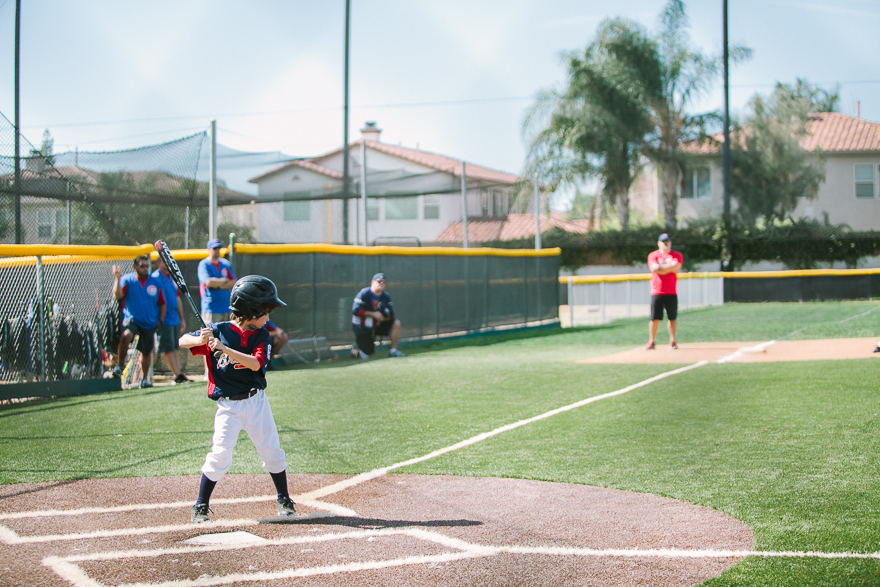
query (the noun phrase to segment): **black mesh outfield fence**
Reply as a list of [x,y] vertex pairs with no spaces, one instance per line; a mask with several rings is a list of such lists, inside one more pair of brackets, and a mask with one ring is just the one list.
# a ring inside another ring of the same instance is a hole
[[[334,245],[237,245],[232,256],[236,275],[261,274],[277,283],[280,297],[289,304],[273,313],[272,321],[287,332],[292,340],[322,337],[335,346],[352,344],[351,313],[353,298],[375,272],[384,272],[397,315],[401,319],[403,339],[423,339],[453,334],[558,322],[558,249],[535,252],[488,249],[357,247]],[[0,245],[0,275],[6,291],[5,303],[0,309],[0,383],[51,382],[101,378],[115,360],[121,324],[120,304],[112,297],[112,265],[118,265],[124,273],[133,271],[132,260],[140,254],[156,254],[148,244],[138,247],[42,245]],[[197,268],[205,250],[173,251],[197,306],[200,302]],[[201,370],[201,365],[182,351],[183,367],[191,372]],[[194,330],[197,323],[188,303],[183,303],[187,328]],[[161,360],[156,361],[157,372],[168,371]]]

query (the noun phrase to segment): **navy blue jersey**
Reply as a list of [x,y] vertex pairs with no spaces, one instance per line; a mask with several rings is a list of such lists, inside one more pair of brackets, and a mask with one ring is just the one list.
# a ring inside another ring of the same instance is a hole
[[370,287],[366,287],[359,292],[355,298],[352,309],[352,327],[355,334],[364,334],[371,333],[374,326],[374,319],[370,316],[365,315],[366,312],[380,311],[388,320],[394,320],[394,311],[390,295],[384,291],[378,297],[371,291]]
[[[190,348],[191,354],[205,356],[210,365],[207,387],[208,396],[214,400],[224,397],[229,397],[248,392],[254,389],[266,389],[266,368],[271,352],[271,337],[265,328],[254,330],[243,330],[234,322],[221,322],[207,325],[212,329],[214,337],[219,339],[228,348],[256,357],[260,363],[260,370],[254,371],[238,363],[225,354],[218,359],[213,356],[213,352],[207,344]],[[196,337],[200,336],[200,330],[189,333]]]

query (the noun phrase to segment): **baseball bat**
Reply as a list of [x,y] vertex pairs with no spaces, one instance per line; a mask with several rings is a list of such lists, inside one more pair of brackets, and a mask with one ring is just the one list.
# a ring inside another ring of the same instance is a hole
[[[184,295],[192,308],[202,329],[207,327],[188,289],[181,271],[164,240],[160,240],[155,243],[155,248],[158,255],[166,266],[174,283]],[[213,354],[214,358],[219,358],[223,353],[217,349]]]

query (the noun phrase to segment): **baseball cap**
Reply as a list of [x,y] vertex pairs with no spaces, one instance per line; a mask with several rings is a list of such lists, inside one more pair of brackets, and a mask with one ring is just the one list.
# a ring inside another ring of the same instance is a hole
[[371,281],[386,280],[385,274],[383,273],[377,273],[372,277]]
[[669,241],[671,240],[668,234],[666,233],[662,233],[658,238],[658,242],[661,241]]
[[223,246],[220,240],[215,238],[216,239],[212,239],[207,242],[207,248],[211,249],[215,248],[219,248]]

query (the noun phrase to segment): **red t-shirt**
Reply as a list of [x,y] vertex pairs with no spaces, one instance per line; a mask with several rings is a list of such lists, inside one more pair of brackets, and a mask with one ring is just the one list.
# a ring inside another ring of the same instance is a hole
[[[671,295],[677,293],[677,273],[667,273],[662,275],[652,272],[651,285],[651,295]],[[664,255],[659,249],[649,254],[647,261],[649,266],[656,264],[665,265],[671,264],[674,260],[679,263],[683,263],[683,256],[678,252],[672,250]]]

